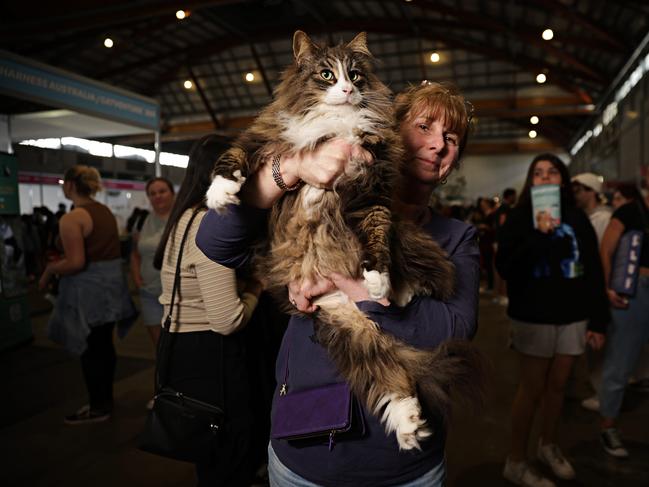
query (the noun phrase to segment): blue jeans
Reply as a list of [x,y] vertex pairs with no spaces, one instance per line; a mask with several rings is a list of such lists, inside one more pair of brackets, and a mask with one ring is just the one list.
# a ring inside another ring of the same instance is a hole
[[606,335],[606,345],[600,394],[600,414],[607,418],[616,418],[619,414],[628,380],[639,358],[644,346],[649,340],[649,276],[640,276],[636,295],[629,299],[629,306],[625,309],[612,308],[612,320],[608,327]]
[[[268,448],[268,470],[270,487],[321,487],[316,484],[307,480],[296,474],[282,464],[275,454],[270,442]],[[445,461],[442,461],[439,465],[420,477],[404,484],[395,485],[395,487],[444,487],[446,479]]]

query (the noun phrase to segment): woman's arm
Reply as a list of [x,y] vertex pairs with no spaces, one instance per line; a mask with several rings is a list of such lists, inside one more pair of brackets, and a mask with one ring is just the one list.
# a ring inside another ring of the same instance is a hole
[[[80,213],[82,210],[78,210],[62,216],[59,222],[59,233],[64,253],[64,257],[57,261],[48,264],[45,269],[39,282],[39,288],[44,289],[50,279],[54,275],[65,275],[74,274],[82,270],[86,264],[84,238],[84,225],[92,227],[92,221],[84,210],[85,215]],[[89,234],[92,228],[86,231]]]
[[137,234],[133,234],[132,241],[132,247],[130,255],[130,269],[131,275],[135,284],[138,289],[142,287],[141,266],[141,255],[138,248],[139,234],[135,233]]
[[[210,210],[202,220],[196,238],[196,244],[208,258],[227,267],[236,268],[246,265],[252,255],[251,246],[266,232],[267,210],[284,193],[275,182],[272,175],[271,161],[266,161],[257,172],[249,177],[243,186],[240,194],[242,205],[229,205],[225,212],[219,213]],[[310,184],[321,187],[330,187],[338,176],[342,173],[350,158],[361,158],[371,163],[371,156],[362,148],[339,139],[334,139],[323,144],[314,152],[281,157],[280,162],[280,173],[286,185],[290,187],[301,179]]]
[[237,291],[237,279],[234,270],[225,267],[211,261],[206,256],[200,256],[195,266],[196,276],[205,307],[208,321],[214,330],[224,335],[228,335],[238,330],[247,324],[256,308],[261,290],[261,286],[248,286],[240,295]]
[[600,247],[600,255],[604,276],[608,298],[612,306],[619,308],[627,308],[628,302],[625,298],[614,291],[608,288],[610,278],[612,258],[619,241],[625,230],[624,224],[617,218],[612,217],[604,233]]
[[[372,160],[371,154],[359,146],[351,144],[341,139],[333,139],[321,145],[315,151],[281,155],[279,162],[279,174],[287,187],[291,187],[302,181],[319,188],[331,188],[334,182],[343,172],[348,162],[354,159],[361,159],[369,164]],[[242,201],[254,207],[268,209],[285,193],[275,182],[272,172],[272,159],[265,161],[257,172],[251,175],[243,186],[239,195]]]
[[455,266],[456,276],[456,287],[453,296],[446,302],[429,297],[419,297],[416,312],[419,319],[418,333],[423,336],[465,339],[472,339],[477,331],[478,302],[479,298],[480,256],[477,238],[477,232],[474,226],[468,226],[456,247],[449,257]]

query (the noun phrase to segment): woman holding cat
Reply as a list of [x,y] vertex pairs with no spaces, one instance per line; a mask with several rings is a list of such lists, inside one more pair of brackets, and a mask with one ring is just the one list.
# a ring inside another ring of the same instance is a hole
[[[469,339],[475,334],[479,276],[479,257],[475,228],[458,221],[444,218],[427,207],[432,191],[455,168],[465,144],[470,117],[463,98],[457,91],[438,84],[425,82],[421,86],[411,87],[396,97],[395,107],[401,133],[409,156],[403,167],[403,178],[395,208],[404,217],[417,223],[447,251],[457,270],[457,283],[455,295],[447,303],[428,297],[416,297],[404,308],[398,308],[385,300],[371,301],[362,280],[355,281],[336,274],[318,282],[292,283],[289,290],[290,301],[304,313],[315,311],[314,298],[337,287],[386,332],[415,347],[432,348],[451,338]],[[273,486],[380,486],[397,485],[413,487],[443,485],[446,477],[444,457],[445,430],[441,420],[429,418],[435,433],[420,442],[420,450],[401,451],[393,434],[387,436],[378,418],[365,410],[365,434],[359,439],[338,442],[331,450],[325,445],[297,446],[288,441],[272,439],[269,449],[269,476]],[[280,164],[274,173],[270,159],[250,176],[240,191],[241,205],[230,205],[224,213],[208,212],[201,224],[197,237],[197,244],[207,256],[225,265],[235,267],[246,264],[250,257],[250,246],[268,217],[268,209],[288,190],[303,182],[319,188],[330,188],[352,160],[372,163],[371,155],[360,147],[335,138],[311,151],[297,155],[281,154]],[[290,384],[298,390],[339,382],[338,372],[322,347],[313,341],[313,321],[305,316],[293,316],[283,341],[276,369],[278,382],[282,382],[290,350]]]

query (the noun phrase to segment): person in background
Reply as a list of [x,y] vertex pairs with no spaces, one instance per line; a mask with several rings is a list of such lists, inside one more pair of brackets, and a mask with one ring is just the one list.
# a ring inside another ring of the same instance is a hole
[[595,174],[587,172],[578,174],[571,179],[576,205],[586,212],[595,230],[598,239],[598,243],[601,243],[604,232],[610,220],[612,212],[611,208],[605,204],[605,199],[602,193],[603,183],[603,177]]
[[[607,287],[606,291],[612,308],[612,319],[607,337],[601,387],[599,395],[601,422],[600,438],[605,451],[614,457],[623,458],[629,454],[623,443],[617,427],[617,419],[619,415],[627,383],[649,338],[649,211],[637,187],[631,183],[618,185],[614,193],[613,202],[615,209],[603,237],[600,250]],[[611,272],[613,255],[622,236],[627,230],[639,230],[645,232],[639,259],[639,276],[635,296],[623,296],[608,287]]]
[[[251,390],[251,378],[248,373],[246,342],[240,331],[250,320],[262,289],[260,283],[252,280],[244,282],[239,293],[236,272],[208,259],[197,247],[195,241],[198,228],[207,211],[203,198],[210,184],[215,154],[220,150],[222,142],[214,136],[207,136],[196,143],[191,151],[185,176],[157,247],[154,262],[155,268],[161,268],[162,294],[160,298],[166,316],[169,309],[180,243],[193,213],[197,213],[187,236],[181,262],[179,289],[172,314],[171,332],[173,336],[169,358],[169,385],[187,396],[222,407],[226,414],[227,422],[211,462],[195,465],[199,486],[249,487],[254,473],[254,434],[260,434],[253,421],[253,399],[257,391]],[[219,391],[223,391],[224,399],[222,404]]]
[[[494,229],[495,233],[494,252],[494,256],[498,248],[498,241],[500,237],[501,229],[505,222],[511,210],[516,205],[517,194],[516,190],[512,188],[506,188],[503,192],[501,202],[494,215]],[[492,299],[494,303],[504,306],[508,304],[506,288],[506,281],[502,278],[498,272],[495,272],[494,279],[496,296]]]
[[486,291],[493,291],[495,280],[494,257],[495,229],[495,211],[496,209],[494,200],[490,198],[480,197],[477,201],[476,209],[472,216],[471,220],[478,230],[481,259],[481,265],[486,281]]
[[[589,172],[585,172],[572,177],[571,181],[576,205],[586,213],[596,233],[599,246],[605,230],[610,220],[612,212],[611,208],[604,204],[605,198],[602,193],[603,183],[603,177]],[[586,357],[589,382],[596,393],[580,402],[583,408],[593,411],[599,411],[599,404],[598,393],[600,389],[603,358],[603,350],[595,350],[591,348],[586,350]]]
[[[575,478],[575,471],[557,444],[557,429],[567,381],[576,358],[584,352],[587,343],[597,350],[603,346],[605,327],[610,318],[604,290],[604,281],[595,232],[585,214],[575,206],[568,170],[560,158],[552,154],[543,154],[533,158],[519,201],[502,228],[496,262],[500,275],[507,280],[508,314],[512,321],[512,346],[520,355],[520,378],[512,409],[512,442],[503,473],[505,479],[522,486],[553,487],[554,483],[537,472],[526,458],[533,419],[539,405],[541,414],[541,433],[537,448],[537,458],[549,466],[556,476],[563,479]],[[538,228],[533,225],[531,187],[549,184],[560,185],[561,222],[557,225],[550,219]]]
[[165,178],[157,177],[148,181],[145,188],[152,210],[146,217],[139,231],[134,231],[130,259],[131,264],[130,268],[134,283],[139,290],[142,319],[155,347],[158,341],[163,314],[163,308],[159,301],[160,294],[162,293],[159,270],[154,268],[153,259],[169,215],[174,202],[174,189],[172,183]]
[[110,418],[113,405],[113,383],[116,361],[116,356],[113,341],[113,330],[116,323],[119,327],[119,335],[123,337],[134,321],[137,314],[129,295],[127,285],[122,271],[117,223],[111,211],[104,205],[94,200],[93,196],[101,187],[100,174],[94,167],[76,165],[64,173],[63,193],[74,203],[74,209],[62,216],[59,225],[63,257],[47,265],[39,281],[39,287],[43,290],[54,275],[60,275],[59,292],[48,325],[48,334],[51,339],[73,353],[80,355],[83,374],[89,397],[89,403],[64,419],[65,423],[71,425],[104,421]]
[[[395,100],[395,115],[407,153],[393,209],[403,217],[416,223],[445,249],[456,268],[456,294],[447,302],[425,297],[416,297],[403,309],[382,301],[371,301],[362,282],[335,276],[313,283],[290,283],[289,299],[302,313],[313,313],[316,309],[312,299],[336,287],[346,294],[385,331],[416,347],[435,347],[449,339],[470,339],[476,333],[479,277],[479,255],[475,227],[440,215],[429,206],[432,192],[457,166],[467,140],[471,114],[463,97],[455,88],[427,81],[398,94]],[[341,439],[332,450],[326,444],[300,445],[289,441],[272,439],[268,449],[270,485],[276,487],[314,487],[318,485],[354,486],[363,485],[440,486],[445,484],[446,471],[444,455],[446,432],[438,418],[428,417],[437,432],[416,451],[400,452],[394,434],[387,435],[377,417],[364,410],[366,433],[360,438],[346,442]],[[370,161],[372,157],[360,147],[338,138],[317,146],[316,151],[293,154],[280,154],[279,169],[285,189],[274,180],[270,159],[246,181],[239,194],[243,204],[229,206],[222,215],[210,210],[202,221],[197,237],[197,245],[209,257],[233,268],[247,264],[251,256],[251,245],[265,228],[268,211],[287,189],[302,180],[315,187],[330,188],[351,159]],[[306,315],[293,315],[283,340],[276,369],[279,384],[283,382],[286,360],[290,361],[291,380],[300,390],[341,382],[336,370],[323,347],[313,341],[313,320]]]

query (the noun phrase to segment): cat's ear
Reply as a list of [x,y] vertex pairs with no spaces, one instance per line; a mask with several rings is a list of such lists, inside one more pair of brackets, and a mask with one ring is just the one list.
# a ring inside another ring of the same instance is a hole
[[373,57],[369,50],[367,46],[367,32],[360,32],[354,39],[348,43],[346,47],[355,52],[363,54],[369,57]]
[[311,57],[317,49],[317,47],[311,40],[305,32],[299,30],[294,33],[293,40],[293,51],[295,59],[298,64],[304,60]]

